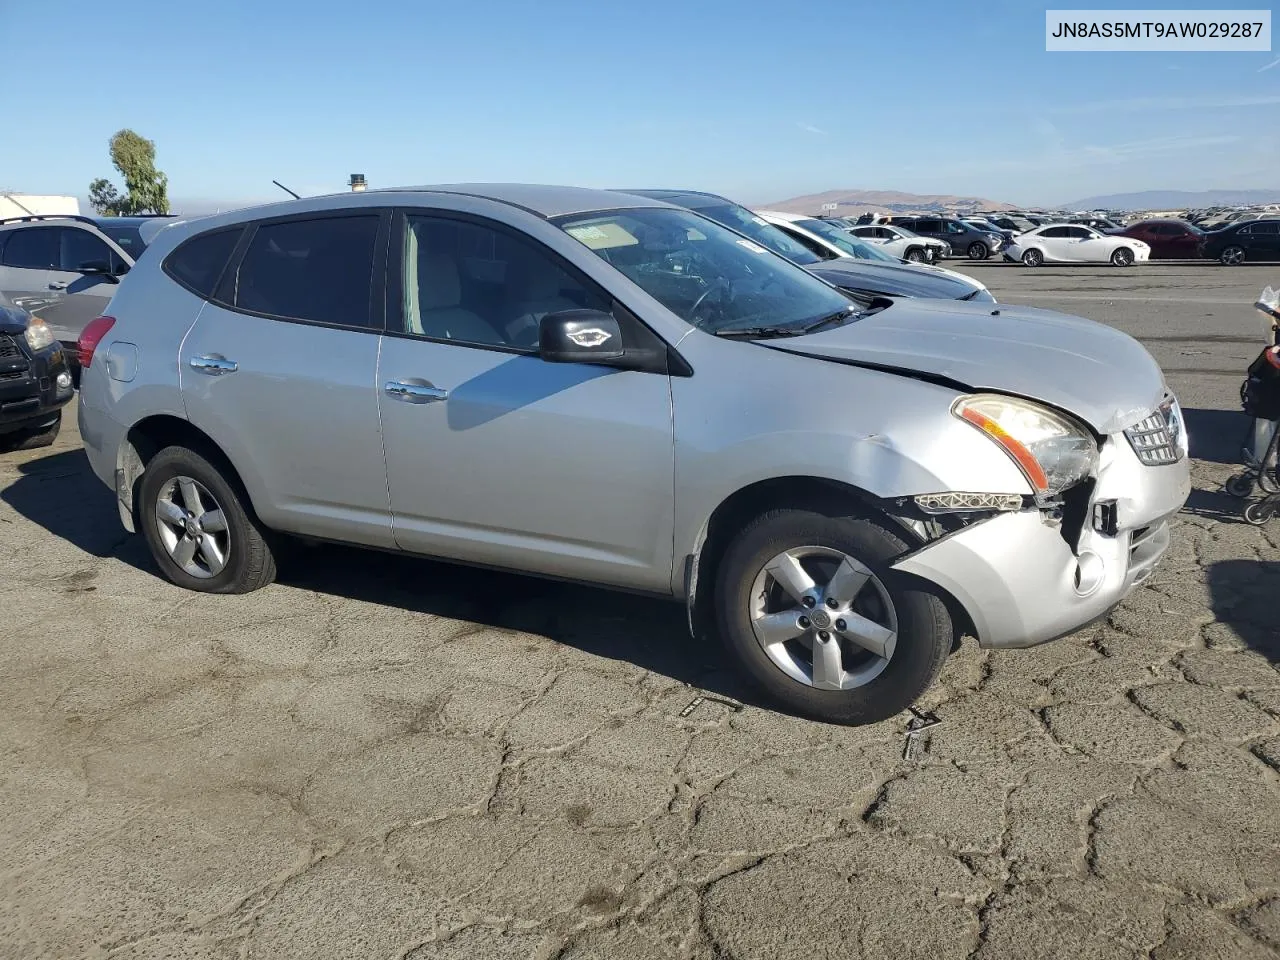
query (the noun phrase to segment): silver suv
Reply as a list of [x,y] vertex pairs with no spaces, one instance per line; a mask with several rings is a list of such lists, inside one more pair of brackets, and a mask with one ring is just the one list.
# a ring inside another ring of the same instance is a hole
[[699,213],[633,195],[548,186],[455,185],[310,198],[206,218],[165,229],[81,339],[80,426],[94,472],[116,492],[123,526],[143,535],[163,575],[189,589],[234,594],[269,584],[281,534],[339,541],[634,590],[685,602],[696,636],[716,631],[748,674],[786,707],[830,720],[861,723],[897,714],[931,684],[961,631],[988,647],[1028,647],[1067,633],[1107,612],[1152,571],[1169,543],[1168,521],[1190,493],[1186,441],[1178,406],[1153,358],[1131,337],[1085,320],[1028,308],[936,300],[857,299]]

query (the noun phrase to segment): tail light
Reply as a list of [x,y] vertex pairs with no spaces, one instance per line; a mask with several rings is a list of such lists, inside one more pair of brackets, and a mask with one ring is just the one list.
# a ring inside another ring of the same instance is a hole
[[113,326],[115,322],[115,318],[103,315],[96,318],[86,325],[77,342],[77,352],[79,365],[83,369],[89,368],[96,348]]

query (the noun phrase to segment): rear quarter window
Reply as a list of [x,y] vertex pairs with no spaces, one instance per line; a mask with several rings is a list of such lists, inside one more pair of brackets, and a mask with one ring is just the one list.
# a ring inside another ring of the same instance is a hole
[[178,246],[165,260],[163,268],[168,275],[192,292],[205,299],[210,299],[243,231],[239,226],[192,237]]

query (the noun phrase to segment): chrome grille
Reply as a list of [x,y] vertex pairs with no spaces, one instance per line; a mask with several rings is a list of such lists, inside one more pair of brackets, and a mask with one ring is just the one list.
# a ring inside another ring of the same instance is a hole
[[1138,458],[1144,464],[1153,466],[1175,464],[1187,454],[1185,432],[1180,408],[1174,397],[1168,397],[1154,413],[1123,431]]

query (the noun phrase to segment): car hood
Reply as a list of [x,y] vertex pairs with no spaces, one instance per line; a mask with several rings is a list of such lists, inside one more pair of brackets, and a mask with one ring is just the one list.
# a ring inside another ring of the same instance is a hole
[[922,267],[875,262],[850,257],[825,262],[807,267],[810,272],[837,286],[867,290],[888,296],[957,299],[965,297],[980,289],[978,285],[958,275]]
[[1017,395],[1049,404],[1074,414],[1102,434],[1114,434],[1143,418],[1158,406],[1167,390],[1160,366],[1138,341],[1110,327],[1081,318],[1034,308],[922,300],[903,300],[875,314],[831,330],[783,340],[765,341],[769,346],[812,357],[924,375],[954,383],[968,390],[988,390]]

